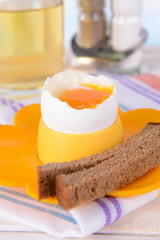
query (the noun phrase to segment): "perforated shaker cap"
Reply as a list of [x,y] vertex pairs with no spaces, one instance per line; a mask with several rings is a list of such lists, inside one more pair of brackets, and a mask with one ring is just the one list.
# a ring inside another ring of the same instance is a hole
[[79,4],[81,11],[90,12],[92,12],[102,10],[103,6],[104,8],[105,2],[104,0],[79,0]]

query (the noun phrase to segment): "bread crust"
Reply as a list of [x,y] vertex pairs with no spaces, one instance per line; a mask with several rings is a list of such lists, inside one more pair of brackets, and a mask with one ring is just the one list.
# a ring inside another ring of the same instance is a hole
[[56,176],[62,174],[69,174],[93,167],[98,164],[109,159],[114,155],[118,155],[119,153],[119,148],[117,144],[117,149],[115,148],[114,152],[109,150],[105,151],[102,153],[97,154],[89,156],[88,157],[70,161],[71,162],[63,162],[61,163],[55,162],[41,165],[37,167],[37,178],[38,192],[38,196],[39,200],[47,198],[51,196],[53,197],[56,193]]

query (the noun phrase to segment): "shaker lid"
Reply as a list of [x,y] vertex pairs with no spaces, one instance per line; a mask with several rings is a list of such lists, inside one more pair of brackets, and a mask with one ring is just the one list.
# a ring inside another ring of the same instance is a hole
[[105,3],[104,5],[105,0],[79,0],[79,5],[82,11],[91,12],[100,10],[104,7]]

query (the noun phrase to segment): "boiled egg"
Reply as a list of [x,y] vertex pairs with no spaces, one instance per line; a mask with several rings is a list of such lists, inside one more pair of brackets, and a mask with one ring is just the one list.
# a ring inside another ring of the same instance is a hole
[[45,125],[50,129],[59,132],[63,133],[76,134],[80,134],[96,132],[107,128],[111,126],[116,120],[118,112],[118,101],[117,92],[115,87],[109,78],[101,75],[99,76],[93,76],[82,73],[68,72],[60,72],[52,77],[47,79],[42,89],[41,100],[41,108],[42,118]]

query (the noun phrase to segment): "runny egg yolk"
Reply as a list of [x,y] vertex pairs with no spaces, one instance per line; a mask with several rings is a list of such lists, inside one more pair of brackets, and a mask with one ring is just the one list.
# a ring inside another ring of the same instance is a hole
[[62,102],[67,102],[72,108],[80,110],[80,109],[89,108],[95,108],[97,105],[98,104],[102,103],[104,100],[108,99],[113,92],[113,86],[109,87],[99,88],[96,87],[88,88],[78,88],[70,90],[65,91],[59,98]]

